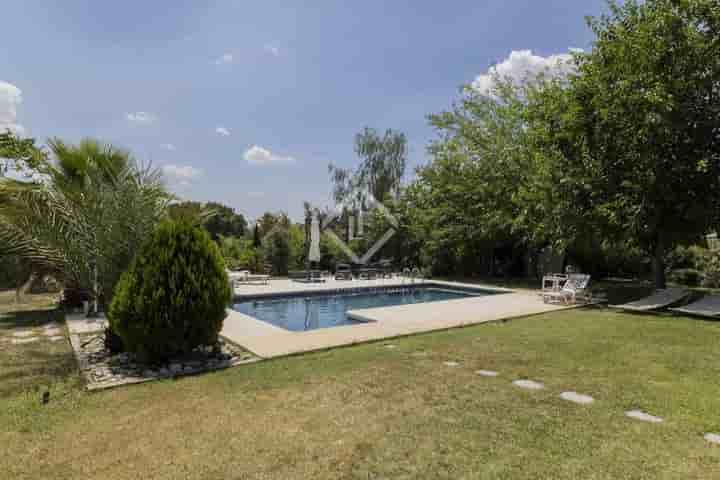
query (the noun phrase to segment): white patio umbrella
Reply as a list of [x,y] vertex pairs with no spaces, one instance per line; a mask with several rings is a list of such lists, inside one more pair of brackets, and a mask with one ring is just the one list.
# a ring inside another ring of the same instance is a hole
[[308,257],[309,262],[319,262],[321,257],[320,250],[320,226],[318,218],[316,213],[313,213],[311,222],[310,243],[310,247]]

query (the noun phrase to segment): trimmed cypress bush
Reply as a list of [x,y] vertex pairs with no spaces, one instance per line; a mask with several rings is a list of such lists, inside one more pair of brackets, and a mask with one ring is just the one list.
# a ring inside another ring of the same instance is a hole
[[154,361],[189,352],[197,346],[214,344],[221,329],[232,294],[224,263],[216,245],[205,231],[186,220],[176,221],[166,221],[160,224],[149,241],[144,245],[118,283],[109,311],[110,327],[121,339],[127,351],[135,353],[142,361]]

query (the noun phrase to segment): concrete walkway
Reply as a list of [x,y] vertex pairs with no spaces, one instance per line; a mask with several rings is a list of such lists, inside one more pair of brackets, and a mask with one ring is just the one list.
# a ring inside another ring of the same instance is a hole
[[[349,316],[368,323],[327,328],[301,332],[291,332],[230,309],[220,335],[263,358],[271,358],[347,345],[495,321],[561,310],[568,307],[545,304],[535,295],[524,293],[506,293],[502,294],[434,302],[348,311]],[[330,281],[319,284],[306,284],[284,280],[271,281],[268,285],[242,285],[234,291],[240,300],[243,296],[291,294],[376,286],[395,286],[408,285],[408,281],[402,279],[347,281]],[[430,282],[448,287],[484,289],[506,292],[510,291],[487,286],[435,281]]]

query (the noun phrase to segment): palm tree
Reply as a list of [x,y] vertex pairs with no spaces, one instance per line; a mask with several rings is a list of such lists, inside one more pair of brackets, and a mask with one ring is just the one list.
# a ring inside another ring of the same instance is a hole
[[0,254],[12,253],[39,269],[54,271],[69,285],[92,291],[96,303],[99,296],[104,295],[108,300],[120,275],[129,264],[140,244],[164,214],[171,197],[163,186],[159,172],[151,168],[139,166],[126,151],[89,139],[83,140],[77,145],[67,144],[56,138],[49,142],[52,160],[46,156],[37,168],[31,181],[20,181],[7,178],[0,180]]

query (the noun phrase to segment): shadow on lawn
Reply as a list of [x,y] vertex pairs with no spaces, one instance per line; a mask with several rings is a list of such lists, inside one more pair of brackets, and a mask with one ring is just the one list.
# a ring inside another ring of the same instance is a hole
[[0,330],[20,328],[26,328],[41,327],[54,322],[62,322],[64,315],[62,311],[56,308],[47,308],[47,309],[13,311],[4,312],[0,309]]
[[17,355],[1,355],[0,363],[0,398],[5,397],[34,386],[39,386],[67,378],[75,374],[77,370],[74,357],[69,348],[48,351],[47,347],[38,342],[36,347],[24,346]]
[[64,315],[48,297],[34,296],[25,304],[0,304],[0,336],[2,343],[0,350],[0,398],[11,396],[25,390],[42,387],[59,381],[63,381],[77,372],[77,368],[71,348],[67,340],[52,342],[37,329],[36,333],[37,341],[30,343],[12,344],[13,333],[19,330],[42,327],[52,323],[62,323]]

